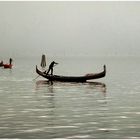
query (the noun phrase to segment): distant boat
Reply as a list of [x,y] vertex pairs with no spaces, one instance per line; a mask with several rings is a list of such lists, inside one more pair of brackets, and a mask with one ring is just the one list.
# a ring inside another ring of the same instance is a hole
[[99,73],[85,74],[87,75],[81,76],[67,76],[53,75],[48,74],[48,75],[45,73],[41,71],[37,68],[37,65],[36,68],[36,73],[45,78],[49,80],[49,81],[53,81],[68,82],[86,82],[88,80],[97,79],[105,77],[106,73],[106,67],[104,64],[103,69],[103,71]]
[[3,64],[3,66],[5,69],[9,69],[7,68],[11,69],[13,65],[12,66],[12,61],[13,61],[11,57],[9,60],[9,64]]
[[6,70],[7,68],[11,69],[13,65],[11,64],[3,64],[3,66]]

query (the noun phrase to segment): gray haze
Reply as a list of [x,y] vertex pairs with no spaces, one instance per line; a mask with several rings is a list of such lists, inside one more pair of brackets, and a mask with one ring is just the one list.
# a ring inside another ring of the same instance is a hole
[[49,56],[91,56],[138,56],[140,51],[140,2],[126,1],[122,2],[108,1],[99,2],[93,1],[86,2],[86,1],[79,2],[73,1],[55,1],[57,2],[45,1],[41,2],[41,1],[36,2],[30,1],[31,2],[23,1],[8,2],[1,1],[0,4],[0,59],[6,57],[31,57],[40,56],[43,52]]

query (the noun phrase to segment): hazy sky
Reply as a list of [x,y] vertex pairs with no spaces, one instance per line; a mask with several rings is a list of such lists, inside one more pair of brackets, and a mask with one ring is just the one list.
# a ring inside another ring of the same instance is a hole
[[139,55],[140,49],[140,2],[126,1],[122,2],[108,1],[88,1],[90,2],[82,1],[61,1],[63,2],[58,1],[54,2],[48,1],[40,1],[36,2],[30,1],[31,2],[26,1],[20,2],[21,1],[9,2],[0,1],[0,58],[7,56],[15,57],[26,56],[35,56],[40,55],[44,53],[48,55],[63,56],[71,55],[84,56],[94,56],[98,55],[100,56],[105,55],[109,56],[110,55]]

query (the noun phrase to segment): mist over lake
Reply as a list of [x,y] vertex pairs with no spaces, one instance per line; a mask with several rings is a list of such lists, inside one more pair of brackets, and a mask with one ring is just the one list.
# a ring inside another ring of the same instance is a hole
[[53,2],[49,1],[39,2],[40,1],[32,2],[22,1],[8,2],[0,1],[0,14],[1,18],[0,23],[0,54],[1,60],[8,56],[15,57],[31,57],[40,56],[43,52],[50,56],[139,56],[139,52],[140,50],[139,45],[140,25],[139,27],[140,19],[139,13],[140,11],[140,1],[135,2],[131,1],[125,2],[118,1],[100,2],[90,1],[88,2],[84,1],[80,2],[72,1]]

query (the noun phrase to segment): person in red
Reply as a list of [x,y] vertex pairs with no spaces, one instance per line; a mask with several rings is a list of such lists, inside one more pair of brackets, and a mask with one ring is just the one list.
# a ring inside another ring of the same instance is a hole
[[53,67],[58,64],[59,63],[57,63],[54,61],[50,63],[52,64],[49,65],[49,70],[48,68],[47,74],[45,70],[45,72],[47,75],[48,75],[51,70],[51,75],[53,75]]

